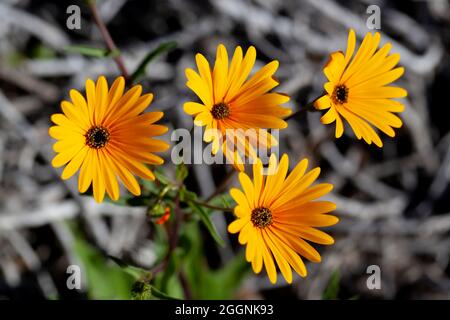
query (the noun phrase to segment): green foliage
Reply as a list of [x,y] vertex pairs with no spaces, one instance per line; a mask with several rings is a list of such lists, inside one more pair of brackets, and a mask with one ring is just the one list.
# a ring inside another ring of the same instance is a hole
[[31,57],[35,59],[45,59],[54,58],[56,55],[55,51],[52,49],[42,44],[40,44],[32,48]]
[[182,261],[182,252],[180,248],[176,248],[172,253],[170,257],[167,265],[164,271],[156,277],[154,284],[154,288],[159,288],[160,292],[164,292],[168,296],[172,297],[174,299],[180,299],[184,298],[183,288],[178,277]]
[[80,233],[75,230],[74,233],[75,238],[74,251],[82,265],[81,267],[86,278],[87,282],[88,296],[92,299],[130,299],[130,290],[133,283],[134,279],[131,275],[119,266],[110,261],[84,240]]
[[[183,292],[176,276],[176,271],[179,267],[179,259],[172,259],[166,269],[162,274],[166,293],[156,288],[151,282],[151,273],[146,270],[125,264],[124,262],[114,257],[105,257],[97,250],[88,244],[79,232],[73,227],[75,239],[74,249],[75,253],[82,264],[82,270],[86,276],[87,284],[87,292],[90,299],[127,299],[140,300],[163,299],[175,299],[183,297]],[[172,256],[179,257],[180,255],[179,250]],[[158,240],[162,241],[161,235]]]
[[335,270],[334,270],[330,278],[328,285],[323,294],[322,297],[323,300],[334,300],[338,299],[339,291],[340,278],[340,274],[338,269],[337,269]]
[[228,192],[226,193],[220,194],[212,199],[209,203],[215,206],[221,206],[225,208],[229,208],[232,207],[232,203],[234,203],[234,201],[230,194]]
[[111,57],[115,57],[121,54],[119,50],[114,50],[112,51],[108,49],[104,48],[100,48],[82,45],[74,45],[72,46],[68,46],[64,47],[64,51],[71,53],[76,53],[81,54],[87,56],[99,58]]
[[170,257],[167,265],[163,273],[160,280],[159,287],[163,291],[178,296],[178,293],[182,295],[182,291],[176,290],[178,292],[173,292],[174,282],[176,286],[181,288],[181,285],[175,281],[180,265],[181,259],[181,253],[179,249],[175,249]]
[[[173,200],[175,196],[174,187],[170,182],[164,175],[160,173],[155,171],[155,175],[158,180],[157,182],[153,181],[143,180],[143,178],[140,182],[142,186],[142,194],[139,196],[135,196],[131,194],[127,194],[123,195],[116,201],[111,200],[109,197],[105,197],[105,201],[111,202],[116,205],[127,206],[133,206],[131,207],[141,206],[148,207],[149,214],[152,214],[153,209],[156,213],[161,207],[165,209],[164,200],[166,199]],[[160,182],[164,179],[164,183]]]
[[189,191],[183,183],[188,175],[188,168],[183,164],[179,164],[176,169],[174,181],[166,177],[160,169],[155,170],[156,181],[141,181],[142,195],[138,197],[128,195],[121,198],[116,204],[131,206],[146,206],[149,217],[156,222],[164,213],[166,207],[175,208],[177,196],[183,217],[175,223],[181,223],[177,246],[171,249],[169,236],[173,232],[175,225],[173,220],[175,215],[164,225],[153,224],[152,231],[154,248],[157,258],[155,265],[163,264],[162,271],[158,272],[153,276],[144,270],[121,264],[121,261],[116,261],[123,269],[123,273],[132,276],[134,285],[129,284],[130,297],[137,300],[160,299],[179,299],[186,298],[185,288],[188,287],[193,299],[228,299],[232,298],[240,284],[250,269],[248,264],[243,257],[239,255],[226,263],[221,269],[211,270],[205,258],[201,229],[198,222],[200,221],[218,245],[224,246],[225,242],[219,234],[211,219],[212,212],[216,210],[210,206],[229,208],[233,201],[228,193],[217,196],[206,204],[201,201],[195,192]]
[[181,186],[179,191],[180,195],[180,201],[185,202],[196,201],[198,198],[196,193],[191,191],[187,190],[185,186]]
[[153,248],[158,262],[162,261],[167,253],[169,246],[169,241],[166,233],[163,226],[157,225],[155,225],[153,231]]
[[203,284],[200,288],[200,296],[209,299],[228,299],[233,297],[233,295],[250,271],[249,265],[244,256],[241,254],[236,256],[221,269],[207,272],[204,277]]
[[134,300],[150,300],[152,297],[152,291],[151,293],[152,286],[146,281],[137,281],[133,284],[131,292],[131,298]]
[[179,182],[183,182],[187,177],[189,172],[187,167],[184,163],[180,163],[182,164],[177,165],[176,170],[176,180]]
[[25,60],[26,62],[26,57],[23,53],[19,52],[11,52],[11,53],[7,55],[5,60],[8,65],[13,67],[17,67],[21,65]]
[[153,286],[151,286],[151,292],[152,296],[159,299],[168,300],[178,300],[178,298],[176,298],[160,291],[155,287]]
[[154,174],[157,180],[162,183],[162,184],[167,185],[171,184],[170,180],[165,176],[164,175],[159,169],[156,169],[154,172]]
[[124,272],[130,275],[133,279],[137,280],[138,279],[150,279],[151,277],[151,273],[146,270],[142,269],[142,268],[130,265],[119,259],[113,256],[108,256],[108,258],[114,262],[120,267],[121,267]]
[[151,300],[155,299],[172,300],[176,300],[178,299],[163,292],[158,289],[153,285],[148,282],[150,281],[143,279],[145,280],[139,280],[134,283],[132,287],[131,296],[133,300]]
[[211,270],[205,261],[203,249],[203,242],[198,224],[195,223],[185,224],[183,236],[180,241],[184,250],[184,259],[182,265],[193,294],[193,298],[198,299],[232,299],[235,293],[250,270],[249,265],[240,253],[230,261],[226,262],[225,266],[216,270]]
[[[185,186],[181,186],[179,192],[181,201],[187,203],[193,214],[200,218],[206,228],[210,234],[216,242],[218,244],[223,247],[225,245],[223,240],[219,234],[218,234],[217,230],[214,225],[211,218],[211,209],[205,208],[198,203],[197,200],[198,198],[196,194],[186,189]],[[221,202],[223,200],[214,200],[217,202]]]
[[134,83],[140,80],[145,74],[146,69],[149,64],[160,55],[173,49],[177,46],[177,43],[172,41],[172,42],[163,43],[160,45],[155,49],[147,54],[141,62],[133,73],[131,77],[133,83]]
[[139,196],[135,196],[131,195],[127,194],[129,195],[124,195],[120,197],[117,201],[112,200],[108,197],[105,197],[105,201],[111,203],[115,205],[126,206],[136,207],[143,206],[147,206],[149,205],[151,201],[148,197],[143,195]]
[[218,233],[211,219],[210,215],[206,209],[199,205],[191,201],[192,202],[188,202],[189,207],[191,208],[194,213],[198,215],[201,220],[210,234],[216,242],[218,244],[223,247],[225,245],[224,241]]
[[142,192],[145,194],[155,194],[159,193],[159,189],[158,184],[154,181],[149,180],[145,179],[140,179],[140,183],[142,187]]

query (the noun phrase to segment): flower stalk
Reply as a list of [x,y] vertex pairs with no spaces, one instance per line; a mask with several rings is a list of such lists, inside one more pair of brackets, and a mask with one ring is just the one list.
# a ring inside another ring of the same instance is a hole
[[310,102],[305,105],[305,106],[301,108],[297,111],[288,116],[289,117],[284,118],[285,121],[288,121],[292,119],[297,118],[308,112],[314,112],[318,111],[314,106],[315,102],[325,94],[323,93],[317,97]]
[[128,71],[126,67],[121,54],[110,34],[105,24],[98,11],[95,1],[87,1],[87,4],[92,14],[94,21],[99,29],[99,30],[104,41],[110,52],[117,52],[118,54],[112,57],[118,67],[121,73],[125,79],[128,84],[130,80],[130,76]]

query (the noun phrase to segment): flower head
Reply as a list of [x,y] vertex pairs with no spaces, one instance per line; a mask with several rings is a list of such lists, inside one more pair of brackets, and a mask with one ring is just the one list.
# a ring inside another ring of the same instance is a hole
[[115,200],[119,199],[119,190],[118,177],[122,181],[126,188],[135,195],[140,195],[140,187],[133,174],[146,179],[154,180],[154,173],[144,164],[151,164],[158,165],[163,163],[163,159],[152,153],[164,151],[169,147],[167,143],[151,138],[163,134],[167,131],[167,127],[153,124],[163,116],[163,112],[154,112],[142,113],[152,101],[153,94],[145,94],[141,96],[142,90],[141,86],[137,85],[133,87],[124,94],[125,84],[123,77],[117,78],[109,90],[105,77],[100,76],[95,84],[90,78],[86,82],[86,99],[79,91],[72,89],[70,93],[71,101],[62,101],[61,106],[63,113],[52,114],[51,119],[56,125],[49,128],[49,135],[58,141],[53,146],[54,151],[58,153],[52,160],[52,166],[59,167],[66,165],[62,173],[62,179],[69,179],[80,169],[78,188],[81,193],[85,192],[92,183],[93,194],[96,201],[102,202],[106,190],[111,199]]
[[307,276],[306,268],[300,256],[304,257],[313,262],[320,262],[321,258],[318,252],[305,240],[321,244],[329,245],[334,243],[333,237],[315,228],[335,225],[338,221],[337,217],[327,214],[336,208],[334,203],[326,201],[313,201],[326,194],[332,190],[332,185],[324,183],[311,186],[320,173],[320,168],[316,168],[306,173],[308,163],[306,159],[299,162],[291,173],[287,175],[289,164],[288,156],[285,154],[278,165],[274,154],[270,158],[267,178],[262,175],[263,167],[259,159],[253,166],[253,182],[244,172],[239,174],[242,191],[233,187],[230,192],[237,205],[234,210],[237,219],[228,226],[229,233],[239,233],[238,241],[242,244],[246,244],[246,260],[251,262],[254,273],[259,273],[264,265],[271,282],[275,283],[277,278],[276,263],[288,283],[292,282],[292,268],[302,277]]
[[354,56],[356,40],[355,32],[350,30],[348,38],[348,45],[345,55],[340,51],[332,53],[329,61],[324,68],[324,72],[329,81],[324,86],[326,94],[315,102],[316,109],[330,109],[321,119],[322,123],[327,124],[336,122],[335,135],[337,139],[342,136],[344,129],[342,117],[347,121],[358,139],[362,138],[369,144],[373,143],[379,147],[383,145],[381,140],[373,127],[377,128],[391,137],[395,136],[394,128],[399,128],[402,124],[401,119],[393,114],[404,111],[404,106],[393,98],[405,97],[408,93],[402,88],[388,85],[403,76],[404,68],[396,66],[400,59],[400,54],[389,54],[391,47],[390,43],[385,44],[381,49],[377,50],[380,40],[380,33],[368,33]]
[[[186,102],[183,109],[187,114],[195,116],[194,123],[199,126],[206,126],[204,137],[205,142],[212,142],[212,153],[216,154],[221,146],[225,156],[233,162],[239,170],[243,170],[242,159],[235,153],[227,140],[226,132],[234,129],[243,129],[235,131],[237,149],[244,151],[246,156],[252,156],[254,147],[269,147],[277,144],[277,140],[263,129],[282,129],[287,127],[287,123],[281,119],[290,114],[292,110],[279,106],[289,101],[289,97],[283,94],[270,91],[280,83],[273,76],[278,67],[278,61],[273,61],[263,67],[249,78],[256,59],[256,51],[254,47],[250,47],[244,56],[240,45],[236,48],[230,63],[225,46],[221,44],[217,47],[216,61],[212,69],[203,54],[196,54],[198,73],[191,68],[186,69],[187,85],[200,99],[202,103],[192,102]],[[244,137],[244,129],[249,136]],[[253,128],[253,132],[247,131]]]

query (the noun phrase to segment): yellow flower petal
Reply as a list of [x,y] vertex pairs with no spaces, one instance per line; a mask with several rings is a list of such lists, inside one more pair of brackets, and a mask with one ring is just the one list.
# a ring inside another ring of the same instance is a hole
[[199,113],[209,111],[205,106],[199,103],[191,102],[186,102],[185,104],[184,102],[183,108],[186,113],[190,115],[195,115]]
[[91,184],[93,179],[94,165],[93,161],[94,153],[96,151],[90,150],[88,150],[85,158],[81,166],[80,170],[80,174],[78,182],[78,189],[80,193],[85,193]]
[[62,166],[64,165],[74,158],[77,153],[83,148],[83,144],[78,144],[74,145],[68,149],[58,154],[53,158],[52,162],[52,166],[57,168]]
[[250,220],[247,218],[242,218],[232,222],[228,227],[228,231],[231,233],[236,233],[240,231],[248,222]]
[[67,165],[64,169],[61,176],[63,180],[66,180],[73,176],[78,170],[82,164],[87,154],[88,147],[84,146],[72,159]]
[[98,151],[97,151],[93,153],[92,160],[93,165],[94,169],[93,176],[93,180],[92,184],[93,188],[93,195],[96,202],[99,203],[103,201],[105,193],[105,182],[101,165],[98,153]]
[[270,250],[274,257],[277,264],[281,271],[281,272],[287,283],[292,283],[292,271],[289,264],[288,263],[284,257],[280,252],[278,248],[274,244],[269,236],[267,231],[263,231],[262,234],[266,244]]

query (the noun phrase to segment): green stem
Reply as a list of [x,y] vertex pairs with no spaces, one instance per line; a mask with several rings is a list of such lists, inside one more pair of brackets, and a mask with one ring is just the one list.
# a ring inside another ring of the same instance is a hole
[[192,298],[192,293],[190,289],[188,280],[187,279],[186,274],[182,271],[184,270],[180,270],[179,274],[179,278],[181,283],[184,294],[184,298],[187,300],[191,300]]
[[225,190],[229,182],[234,176],[236,172],[236,170],[232,169],[233,170],[229,171],[224,179],[216,189],[213,194],[210,195],[206,200],[206,202],[208,202],[221,193]]
[[[112,38],[109,32],[100,15],[96,6],[95,1],[88,0],[87,3],[90,10],[92,14],[94,21],[99,29],[100,32],[110,52],[120,52]],[[117,55],[113,57],[114,60],[127,83],[129,82],[130,78],[129,74],[126,68],[123,60],[121,54],[117,54]]]
[[151,215],[153,210],[159,205],[161,204],[164,197],[170,190],[174,190],[174,186],[168,185],[161,190],[157,197],[157,199],[155,203],[150,207],[148,207],[147,212],[147,214]]
[[316,101],[324,95],[326,94],[324,91],[323,93],[314,99],[310,102],[305,105],[304,107],[288,116],[289,117],[284,118],[284,121],[288,121],[301,115],[306,113],[307,112],[315,112],[319,110],[315,109],[314,104]]
[[191,202],[203,207],[208,208],[214,210],[216,210],[226,212],[232,212],[233,210],[233,208],[224,207],[220,207],[218,206],[212,205],[206,202],[203,202],[195,200],[190,200]]
[[179,195],[178,193],[175,199],[174,214],[174,220],[170,232],[168,232],[169,244],[169,248],[167,253],[162,262],[151,270],[153,276],[162,271],[166,268],[168,264],[173,252],[176,248],[178,243],[180,226],[181,226],[183,217],[180,205]]

